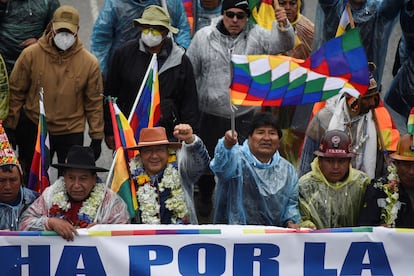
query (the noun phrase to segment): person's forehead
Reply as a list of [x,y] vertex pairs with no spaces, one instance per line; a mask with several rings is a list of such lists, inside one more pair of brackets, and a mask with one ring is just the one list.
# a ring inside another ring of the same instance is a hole
[[352,159],[348,157],[340,157],[330,156],[328,157],[320,157],[321,160],[332,161],[349,161]]
[[162,149],[160,148],[165,149],[163,148],[167,149],[168,147],[168,145],[155,145],[151,146],[148,146],[142,147],[141,146],[140,151],[147,151],[155,149]]
[[1,169],[0,167],[0,176],[3,177],[19,176],[20,174],[18,167],[14,165],[12,165],[11,167],[10,165],[11,171],[5,170],[7,171],[3,171],[2,167]]
[[245,13],[245,11],[244,10],[239,8],[233,8],[235,7],[231,8],[230,8],[225,11],[229,11],[237,13]]
[[140,28],[144,29],[148,29],[150,28],[158,30],[165,30],[167,29],[163,26],[157,25],[153,25],[145,24],[140,26],[142,27]]
[[279,0],[279,2],[288,3],[296,3],[299,1],[297,0]]
[[260,126],[256,128],[255,127],[255,131],[262,131],[267,130],[272,131],[272,130],[276,131],[278,130],[274,127],[269,125],[264,125],[266,126]]
[[86,169],[70,168],[66,169],[65,170],[65,175],[76,176],[89,176],[93,174],[90,170]]
[[55,29],[55,32],[59,33],[60,32],[65,32],[72,33],[72,31],[66,28],[58,28],[60,29]]

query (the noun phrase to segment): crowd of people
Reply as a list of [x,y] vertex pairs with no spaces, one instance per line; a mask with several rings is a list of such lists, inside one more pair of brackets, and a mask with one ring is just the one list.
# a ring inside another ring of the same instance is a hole
[[[80,24],[79,12],[73,6],[60,6],[58,0],[36,0],[24,1],[0,0],[0,53],[4,62],[0,80],[0,113],[2,121],[0,129],[0,230],[54,231],[68,241],[75,239],[78,229],[100,224],[198,224],[201,217],[203,222],[221,224],[266,225],[299,229],[304,227],[314,229],[363,226],[414,227],[414,132],[411,127],[398,130],[389,111],[400,113],[408,122],[413,98],[414,0],[319,0],[315,24],[301,13],[305,0],[278,0],[274,5],[273,20],[266,29],[256,21],[248,0],[193,0],[190,9],[179,0],[157,1],[106,0],[94,25],[90,52],[84,47],[78,35]],[[229,94],[231,79],[231,55],[284,55],[304,60],[323,43],[337,35],[345,16],[350,23],[344,28],[359,28],[370,71],[369,87],[356,98],[345,93],[330,98],[324,107],[311,116],[303,106],[262,108],[231,105]],[[103,139],[110,150],[116,149],[110,111],[101,95],[115,97],[122,112],[129,115],[154,53],[157,60],[159,74],[160,114],[159,126],[141,129],[136,147],[125,149],[136,154],[129,163],[131,177],[134,181],[138,206],[135,216],[131,216],[123,199],[104,184],[97,173],[108,171],[95,163],[100,156]],[[35,147],[40,113],[39,101],[42,89],[52,157],[57,154],[58,179],[40,194],[26,188]],[[398,59],[399,69],[383,100],[381,82],[389,36],[399,17],[402,30]],[[83,146],[86,123],[89,127],[90,146]]]

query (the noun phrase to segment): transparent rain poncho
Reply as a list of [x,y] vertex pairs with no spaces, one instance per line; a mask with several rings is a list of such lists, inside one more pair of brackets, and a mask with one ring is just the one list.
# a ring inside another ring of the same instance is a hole
[[242,145],[235,145],[230,150],[224,147],[224,138],[221,138],[216,146],[214,159],[210,162],[210,167],[217,177],[215,213],[213,222],[217,224],[265,225],[281,226],[285,226],[286,221],[291,220],[298,224],[300,218],[298,207],[298,180],[294,167],[277,152],[274,154],[270,163],[266,164],[259,162],[250,152],[247,139]]
[[15,231],[19,229],[20,216],[29,205],[35,201],[38,195],[37,193],[33,191],[26,188],[21,187],[20,190],[18,204],[12,205],[4,203],[0,203],[0,230],[9,229],[7,230]]
[[343,181],[332,183],[328,182],[319,167],[318,157],[316,157],[312,163],[312,171],[303,176],[299,180],[299,208],[302,219],[301,226],[320,229],[325,228],[352,227],[357,225],[360,210],[364,201],[365,190],[370,181],[369,177],[364,173],[358,170],[353,169],[350,164],[350,169],[348,177]]

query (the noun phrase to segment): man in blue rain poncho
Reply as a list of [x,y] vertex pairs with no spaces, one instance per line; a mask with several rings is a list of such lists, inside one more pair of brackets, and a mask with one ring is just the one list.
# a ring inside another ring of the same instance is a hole
[[388,44],[388,40],[392,29],[395,24],[398,14],[405,0],[319,0],[319,5],[315,19],[315,29],[313,49],[316,50],[324,43],[335,36],[337,31],[341,16],[346,9],[347,3],[349,1],[349,9],[356,27],[360,29],[362,43],[367,54],[367,60],[374,62],[377,66],[377,71],[373,74],[378,83],[381,83],[382,75],[384,67]]
[[215,156],[209,166],[217,178],[214,224],[232,224],[269,225],[293,228],[298,228],[300,217],[298,209],[298,179],[294,167],[287,160],[280,156],[278,149],[282,133],[276,118],[270,113],[258,113],[253,116],[250,127],[248,137],[241,146],[237,142],[237,133],[230,130],[226,132],[224,137],[220,139],[215,149]]
[[138,0],[106,0],[94,25],[91,40],[91,51],[98,59],[103,76],[106,75],[110,60],[115,50],[128,41],[137,37],[141,28],[134,28],[133,19],[140,18],[145,8],[150,5],[154,5],[163,6],[162,2],[166,3],[171,20],[171,25],[179,29],[179,32],[174,37],[175,42],[186,49],[189,46],[191,39],[190,27],[185,12],[184,7],[181,0],[146,0],[142,1]]
[[385,95],[384,100],[389,106],[403,117],[403,122],[407,121],[411,109],[414,105],[414,0],[409,0],[401,11],[400,18],[400,22],[403,35],[400,45],[400,53],[401,67],[393,80],[389,89]]

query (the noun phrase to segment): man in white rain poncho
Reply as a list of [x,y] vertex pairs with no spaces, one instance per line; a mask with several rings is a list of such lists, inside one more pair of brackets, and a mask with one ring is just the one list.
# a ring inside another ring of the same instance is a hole
[[351,152],[351,145],[349,136],[344,132],[340,130],[331,130],[326,132],[320,143],[319,151],[314,151],[317,156],[311,164],[312,170],[299,179],[299,207],[302,219],[301,226],[304,227],[321,229],[324,228],[347,227],[352,227],[357,225],[359,213],[363,203],[365,191],[367,186],[370,182],[370,178],[364,173],[351,167],[351,159],[355,154]]
[[238,144],[237,132],[230,130],[226,132],[224,137],[220,139],[215,149],[215,158],[210,162],[210,167],[217,177],[216,198],[215,206],[214,223],[219,224],[266,225],[297,228],[300,218],[298,207],[298,179],[293,165],[279,155],[278,148],[282,133],[275,116],[270,113],[256,113],[252,119],[247,138],[242,145]]

